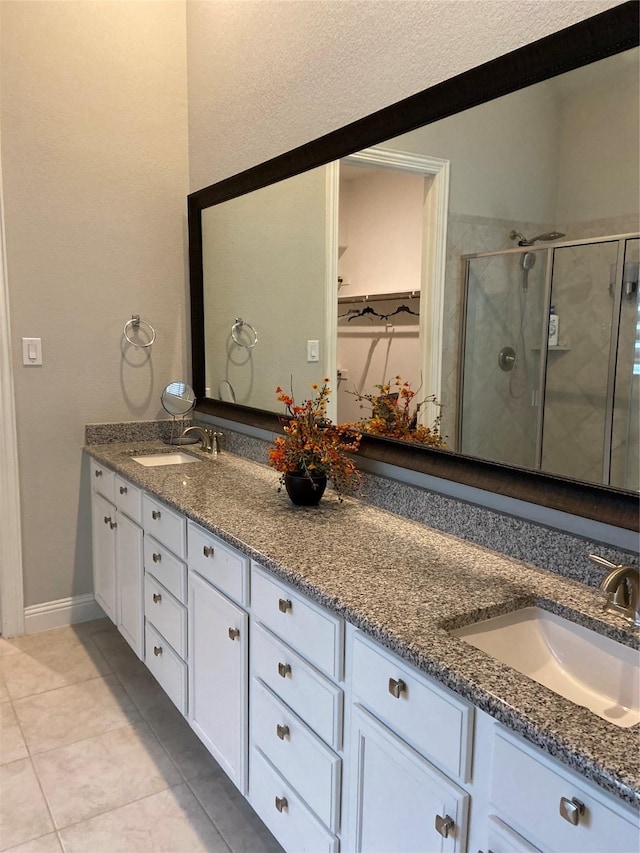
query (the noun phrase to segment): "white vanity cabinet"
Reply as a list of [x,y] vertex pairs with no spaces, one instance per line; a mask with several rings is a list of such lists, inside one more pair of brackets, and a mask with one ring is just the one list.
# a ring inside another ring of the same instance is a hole
[[140,524],[141,494],[140,490],[108,469],[92,460],[90,465],[92,489],[93,579],[96,600],[111,619],[139,657],[143,657],[143,626],[142,603],[143,565],[142,547],[143,533]]
[[[602,853],[609,850],[618,853],[636,853],[640,848],[640,817],[615,799],[496,724],[494,728],[490,797],[489,845],[494,853],[501,853],[491,845],[491,831],[495,834],[496,822],[507,827],[523,840],[522,850],[538,849],[550,853]],[[502,843],[502,850],[511,849]]]
[[472,707],[401,661],[359,632],[350,629],[348,649],[351,700],[348,742],[348,768],[346,848],[351,851],[466,851],[469,795],[458,783],[470,778],[473,719]]
[[188,522],[189,577],[188,583],[189,615],[189,722],[210,752],[244,795],[247,787],[248,720],[248,676],[249,616],[246,609],[248,603],[249,559],[194,523]]
[[183,515],[144,492],[142,499],[142,516],[144,531],[144,591],[145,663],[182,714],[186,715],[188,707],[188,662],[186,564],[186,521]]
[[343,669],[344,621],[318,606],[254,564],[251,575],[252,624],[251,631],[251,737],[249,798],[253,807],[285,849],[292,851],[336,851],[339,846],[342,764],[343,704]]

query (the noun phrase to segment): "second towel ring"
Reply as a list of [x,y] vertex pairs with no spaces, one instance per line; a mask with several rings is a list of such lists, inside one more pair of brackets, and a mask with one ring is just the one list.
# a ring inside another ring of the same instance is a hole
[[[146,321],[142,320],[139,315],[132,315],[131,319],[124,324],[123,334],[128,343],[138,348],[148,348],[155,342],[156,336],[156,332],[152,325]],[[146,343],[141,343],[132,339],[129,335],[127,331],[137,329],[142,325],[147,329],[151,339]]]
[[[258,341],[258,335],[254,327],[250,324],[242,320],[242,318],[236,318],[236,320],[232,327],[231,334],[233,341],[237,344],[247,349],[251,349],[254,348]],[[250,330],[253,336],[253,341],[250,343],[246,343],[239,338],[239,335],[244,327]]]

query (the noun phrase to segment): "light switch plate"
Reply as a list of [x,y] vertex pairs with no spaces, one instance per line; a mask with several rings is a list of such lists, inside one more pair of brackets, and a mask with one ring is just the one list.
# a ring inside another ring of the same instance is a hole
[[40,366],[43,364],[42,357],[42,343],[41,338],[23,338],[22,339],[23,365],[28,366]]
[[319,340],[307,340],[307,362],[319,362]]

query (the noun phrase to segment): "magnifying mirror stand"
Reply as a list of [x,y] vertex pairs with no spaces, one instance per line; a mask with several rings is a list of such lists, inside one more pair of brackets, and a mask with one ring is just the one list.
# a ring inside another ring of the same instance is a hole
[[[162,407],[172,416],[171,434],[164,442],[171,445],[188,445],[197,443],[201,439],[196,435],[182,435],[185,417],[192,411],[195,405],[195,395],[192,388],[184,382],[177,381],[171,383],[165,388],[161,397]],[[176,428],[178,424],[181,428],[176,435]]]
[[[171,434],[165,443],[172,445],[180,445],[178,446],[195,444],[201,441],[201,438],[197,435],[190,434],[185,436],[180,435],[185,424],[185,416],[183,416],[179,419],[175,414],[172,418]],[[175,429],[177,425],[181,426],[177,435]]]

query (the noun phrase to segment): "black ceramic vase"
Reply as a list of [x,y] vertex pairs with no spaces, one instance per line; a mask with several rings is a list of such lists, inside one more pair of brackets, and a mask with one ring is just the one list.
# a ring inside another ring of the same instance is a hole
[[314,506],[318,504],[324,493],[327,482],[327,477],[323,475],[312,477],[303,474],[285,473],[284,478],[284,482],[286,490],[291,500],[295,505],[304,506]]

